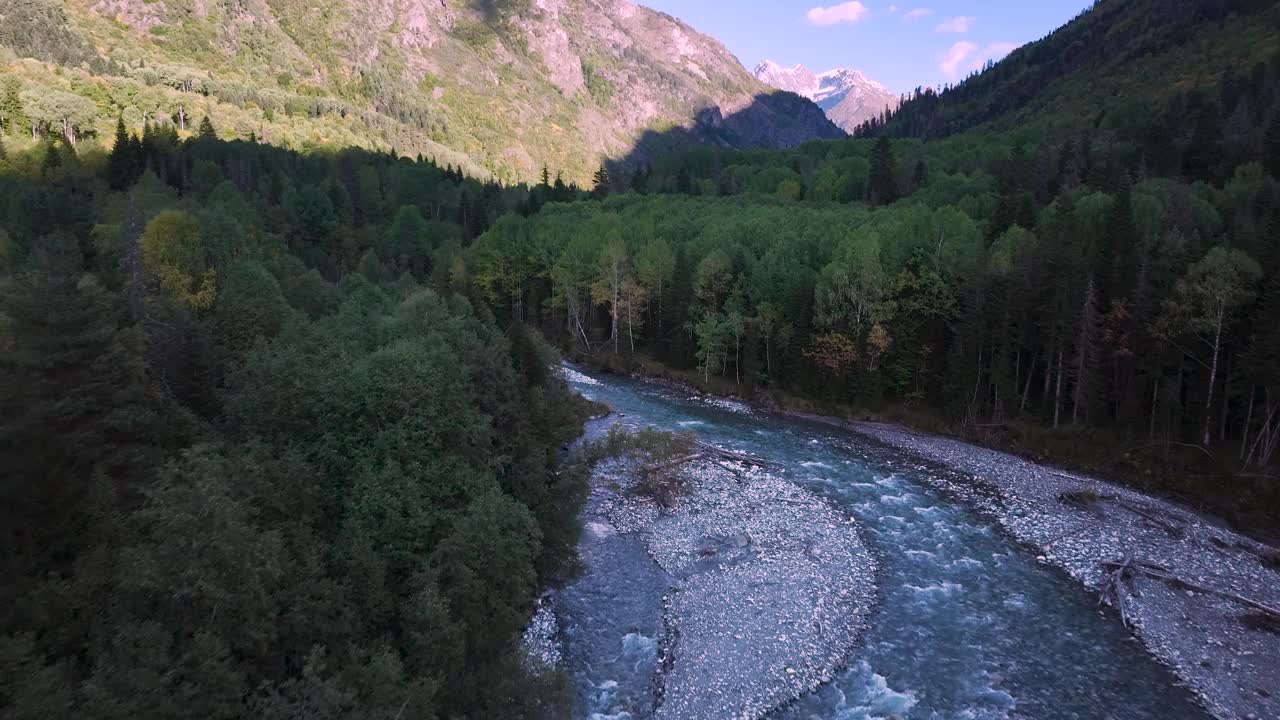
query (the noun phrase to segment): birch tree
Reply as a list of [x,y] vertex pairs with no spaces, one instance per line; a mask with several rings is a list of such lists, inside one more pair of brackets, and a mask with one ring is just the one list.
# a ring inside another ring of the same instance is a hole
[[[1157,336],[1171,343],[1189,358],[1207,370],[1207,379],[1202,444],[1208,446],[1211,440],[1212,413],[1225,329],[1234,317],[1235,312],[1250,301],[1262,272],[1258,263],[1240,250],[1215,247],[1201,260],[1190,267],[1185,276],[1177,282],[1172,297],[1166,300],[1154,331]],[[1193,343],[1188,347],[1180,343],[1187,339]]]

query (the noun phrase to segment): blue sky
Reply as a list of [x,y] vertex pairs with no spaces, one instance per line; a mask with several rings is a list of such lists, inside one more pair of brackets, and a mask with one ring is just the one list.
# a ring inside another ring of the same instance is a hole
[[722,41],[749,70],[766,57],[788,67],[800,62],[817,73],[837,66],[857,69],[897,92],[959,80],[989,58],[998,59],[1012,48],[1047,35],[1091,4],[1088,0],[863,0],[854,3],[840,0],[636,0],[640,3],[667,13]]

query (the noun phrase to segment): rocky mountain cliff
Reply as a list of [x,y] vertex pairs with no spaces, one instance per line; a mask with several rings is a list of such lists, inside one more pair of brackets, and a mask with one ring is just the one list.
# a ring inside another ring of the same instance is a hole
[[626,156],[641,135],[683,128],[704,141],[752,147],[787,147],[812,139],[843,135],[815,106],[798,104],[755,79],[720,43],[670,16],[621,0],[163,0],[21,0],[0,12],[15,31],[0,37],[13,53],[0,49],[0,74],[15,74],[28,86],[92,94],[99,106],[99,137],[107,136],[118,114],[136,128],[146,119],[171,119],[186,126],[185,114],[209,114],[221,133],[298,146],[359,144],[424,154],[505,180],[535,179],[544,164],[572,179],[586,180],[601,158]]
[[792,67],[783,67],[770,60],[765,60],[754,68],[754,76],[765,84],[800,95],[815,102],[835,124],[849,132],[871,117],[879,115],[887,107],[892,109],[897,107],[899,100],[897,95],[879,83],[869,79],[860,70],[836,69],[817,74],[798,64]]

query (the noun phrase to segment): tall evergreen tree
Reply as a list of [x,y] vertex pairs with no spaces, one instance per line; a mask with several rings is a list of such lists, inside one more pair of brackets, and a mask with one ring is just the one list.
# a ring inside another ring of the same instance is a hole
[[603,161],[593,175],[593,181],[592,196],[597,199],[602,199],[610,193],[611,187],[611,180],[608,168]]
[[1132,287],[1137,264],[1138,234],[1134,223],[1131,186],[1126,180],[1120,187],[1108,217],[1104,232],[1104,266],[1097,269],[1100,278],[1106,278],[1105,297],[1112,300],[1124,297]]
[[891,140],[886,136],[882,136],[877,142],[872,152],[869,180],[869,200],[876,204],[891,204],[898,199],[899,193],[896,175],[896,163]]
[[[31,589],[31,584],[66,571],[94,547],[127,504],[137,501],[140,484],[159,463],[159,447],[175,437],[175,425],[166,421],[162,402],[149,388],[141,354],[141,337],[134,328],[121,328],[119,303],[91,276],[81,276],[81,262],[74,241],[67,239],[52,251],[43,247],[0,293],[0,310],[8,323],[5,352],[0,353],[0,530],[7,562],[0,563],[1,572],[18,574],[0,583],[0,601],[7,609],[20,599],[9,594]],[[42,613],[77,612],[72,607],[23,608]],[[66,603],[87,602],[86,598],[62,598]],[[19,612],[18,617],[40,617]]]
[[17,132],[28,123],[21,98],[21,82],[16,76],[8,76],[0,80],[0,134]]
[[123,117],[119,116],[116,126],[114,141],[106,166],[106,175],[109,186],[115,190],[123,190],[127,188],[136,180],[139,163],[134,156],[134,146],[124,124]]
[[200,123],[198,130],[198,138],[206,140],[217,139],[217,133],[211,121],[207,115],[204,115]]

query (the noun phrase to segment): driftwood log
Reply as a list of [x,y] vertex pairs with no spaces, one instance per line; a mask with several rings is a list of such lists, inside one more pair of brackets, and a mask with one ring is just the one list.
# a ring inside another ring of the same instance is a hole
[[1126,589],[1132,592],[1132,578],[1136,575],[1141,575],[1167,583],[1173,587],[1217,596],[1230,600],[1280,622],[1280,609],[1273,607],[1261,602],[1231,592],[1205,586],[1173,575],[1164,567],[1151,563],[1134,559],[1127,554],[1121,561],[1103,561],[1101,564],[1105,571],[1100,601],[1111,605],[1120,611],[1123,623],[1128,627],[1128,618],[1123,608],[1122,595]]

